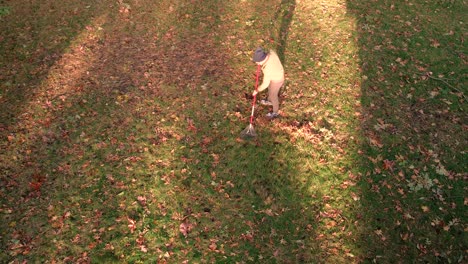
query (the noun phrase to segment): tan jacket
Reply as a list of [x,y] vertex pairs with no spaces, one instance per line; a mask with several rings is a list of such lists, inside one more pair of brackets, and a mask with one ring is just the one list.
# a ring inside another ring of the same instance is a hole
[[272,50],[271,49],[265,60],[261,62],[263,75],[263,80],[262,84],[258,87],[258,92],[265,90],[270,84],[270,82],[280,82],[284,81],[284,70],[281,62],[277,54]]

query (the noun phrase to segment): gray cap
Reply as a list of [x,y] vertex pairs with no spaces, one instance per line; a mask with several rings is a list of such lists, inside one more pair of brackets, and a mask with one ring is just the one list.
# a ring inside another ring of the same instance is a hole
[[264,51],[263,48],[259,47],[255,50],[253,57],[253,61],[256,62],[260,62],[264,60],[267,56],[267,52]]

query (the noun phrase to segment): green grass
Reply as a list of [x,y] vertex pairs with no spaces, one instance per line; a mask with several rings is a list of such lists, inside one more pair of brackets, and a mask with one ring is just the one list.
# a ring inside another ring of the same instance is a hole
[[402,256],[428,262],[458,262],[465,257],[466,240],[463,238],[466,226],[464,222],[466,203],[464,199],[466,170],[466,139],[463,135],[466,106],[465,90],[466,84],[466,61],[463,54],[466,50],[461,41],[466,22],[462,14],[466,7],[461,1],[448,1],[430,2],[418,1],[391,4],[383,2],[349,1],[348,6],[359,22],[360,55],[363,73],[367,77],[362,86],[366,120],[361,124],[371,138],[381,142],[366,147],[365,153],[369,156],[361,188],[365,191],[362,202],[369,210],[368,220],[372,229],[379,235],[368,243],[382,245],[368,247],[368,260],[375,259],[379,254],[379,261],[391,263],[401,260]]
[[[0,101],[2,105],[0,129],[0,232],[2,262],[80,262],[116,263],[351,263],[462,262],[466,257],[465,220],[466,194],[466,96],[466,49],[462,41],[466,30],[465,5],[460,1],[416,1],[396,3],[385,1],[217,1],[105,1],[99,4],[79,1],[52,1],[10,3],[0,16]],[[250,58],[252,50],[260,45],[277,50],[284,62],[287,80],[281,92],[281,118],[270,122],[263,117],[269,109],[258,107],[254,126],[259,137],[248,142],[238,137],[249,122],[250,102],[245,95],[253,91],[255,68]]]

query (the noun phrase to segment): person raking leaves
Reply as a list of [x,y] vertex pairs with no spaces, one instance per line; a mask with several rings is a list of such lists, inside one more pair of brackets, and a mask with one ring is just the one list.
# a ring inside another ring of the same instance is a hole
[[267,100],[262,100],[259,102],[263,105],[270,105],[273,107],[273,111],[268,113],[266,117],[270,119],[273,119],[279,116],[279,92],[284,83],[284,69],[282,64],[277,54],[273,50],[265,51],[263,48],[259,47],[254,51],[253,60],[256,64],[261,65],[263,75],[263,79],[262,83],[258,88],[258,90],[253,92],[253,96],[262,91],[268,88],[268,95]]

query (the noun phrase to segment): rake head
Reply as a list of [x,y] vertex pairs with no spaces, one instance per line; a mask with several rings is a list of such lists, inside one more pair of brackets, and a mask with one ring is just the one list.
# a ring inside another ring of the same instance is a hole
[[257,135],[255,131],[254,126],[251,124],[248,125],[241,133],[241,137],[245,139],[248,139],[255,138]]

